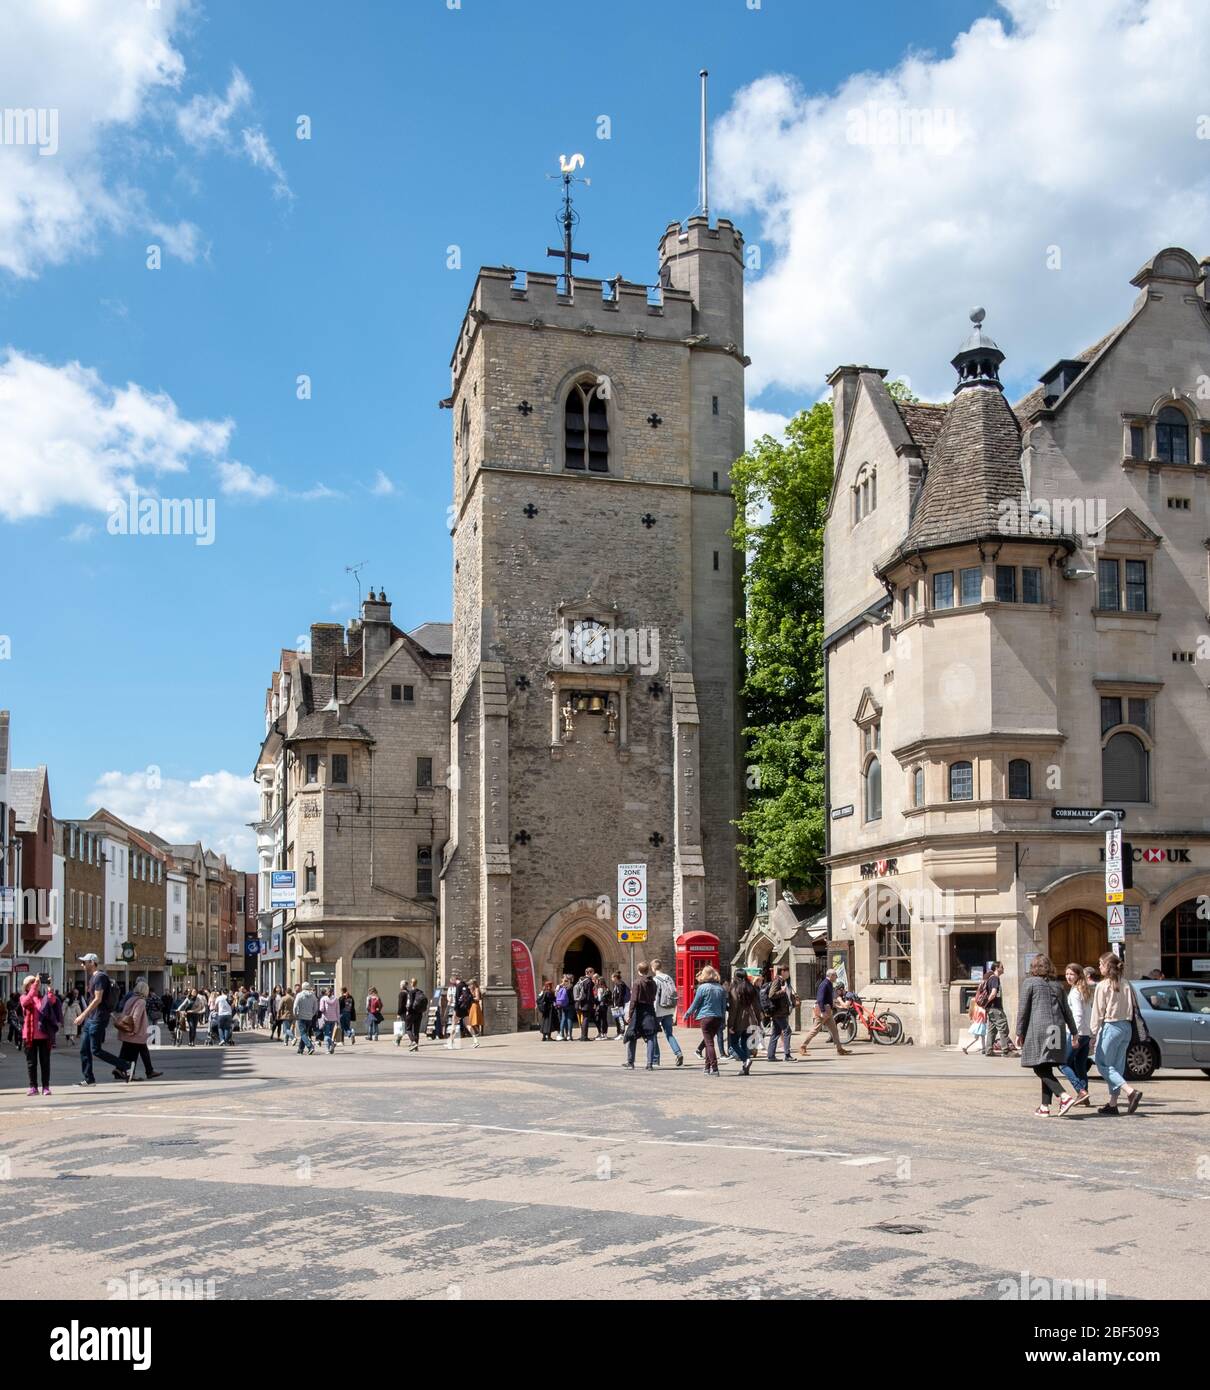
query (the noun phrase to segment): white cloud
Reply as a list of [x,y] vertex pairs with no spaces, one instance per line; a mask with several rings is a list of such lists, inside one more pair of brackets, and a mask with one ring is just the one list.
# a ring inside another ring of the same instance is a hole
[[134,826],[154,832],[172,843],[188,843],[198,840],[218,854],[225,854],[232,867],[248,871],[256,868],[255,837],[246,824],[259,816],[259,792],[252,777],[219,770],[188,781],[150,775],[155,769],[136,772],[107,771],[99,777],[88,799],[91,811],[103,806]]
[[790,417],[779,413],[757,407],[747,406],[745,416],[745,447],[750,448],[756,440],[766,434],[772,435],[776,439],[782,439]]
[[325,484],[320,482],[303,491],[293,494],[297,499],[305,501],[319,501],[344,497],[342,492],[330,488]]
[[388,496],[395,493],[396,487],[392,480],[381,469],[376,471],[375,481],[369,490],[376,496]]
[[173,34],[186,4],[167,0],[155,7],[123,0],[60,0],[56,3],[6,5],[0,59],[0,90],[5,108],[47,112],[47,137],[52,117],[56,140],[32,144],[4,144],[0,161],[0,269],[25,279],[92,248],[100,230],[146,225],[146,210],[140,193],[107,182],[102,158],[109,138],[139,121],[153,93],[179,86],[185,60],[173,46]]
[[221,461],[216,465],[223,494],[261,499],[276,493],[277,485],[271,477],[257,473],[247,465],[237,461]]
[[234,427],[231,421],[185,419],[167,393],[148,391],[133,382],[119,388],[108,387],[94,370],[74,361],[57,367],[9,348],[0,368],[0,518],[13,521],[50,514],[62,505],[105,511],[111,498],[139,484],[146,492],[150,478],[184,472],[194,457],[223,463]]
[[72,543],[83,543],[90,539],[95,532],[95,528],[90,524],[82,522],[76,525],[72,530],[65,538]]
[[944,56],[910,54],[894,71],[857,73],[831,94],[806,93],[788,76],[767,76],[742,89],[715,129],[713,190],[762,250],[763,273],[748,283],[746,336],[751,392],[775,384],[813,397],[833,366],[856,360],[905,374],[922,397],[948,395],[954,382],[949,360],[967,331],[970,305],[987,306],[987,329],[1009,356],[1005,374],[1020,381],[1092,342],[1127,313],[1134,295],[1128,278],[1156,249],[1175,243],[1204,254],[1210,210],[1210,142],[1197,139],[1199,118],[1210,109],[1204,76],[1210,63],[1210,29],[1198,0],[1099,0],[1093,5],[1007,0],[1005,19],[978,19]]
[[231,153],[240,152],[256,167],[273,176],[275,197],[290,199],[293,195],[277,155],[262,128],[257,125],[241,127],[237,141],[233,128],[237,116],[252,104],[253,90],[245,75],[234,67],[226,91],[221,97],[215,94],[197,95],[177,110],[177,126],[182,137],[196,149],[203,151],[215,145]]

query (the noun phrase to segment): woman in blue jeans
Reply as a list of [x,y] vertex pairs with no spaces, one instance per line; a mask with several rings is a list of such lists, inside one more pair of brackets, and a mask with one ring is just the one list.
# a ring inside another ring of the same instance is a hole
[[1096,1112],[1104,1116],[1119,1115],[1118,1100],[1120,1093],[1127,1095],[1127,1113],[1134,1113],[1142,1098],[1142,1092],[1130,1086],[1124,1075],[1126,1054],[1131,1040],[1135,1003],[1133,991],[1129,983],[1122,980],[1122,962],[1114,953],[1106,953],[1100,957],[1099,966],[1102,977],[1094,992],[1090,1028],[1095,1040],[1095,1059],[1098,1070],[1105,1079],[1109,1090],[1108,1103]]
[[1069,1043],[1066,1062],[1060,1066],[1060,1070],[1071,1084],[1076,1094],[1076,1104],[1089,1105],[1087,1076],[1091,1060],[1091,1036],[1090,1023],[1093,989],[1086,979],[1083,967],[1075,962],[1065,967],[1065,979],[1068,986],[1067,1003],[1077,1027]]
[[700,1021],[702,1030],[705,1054],[705,1071],[708,1076],[719,1076],[716,1042],[722,1028],[727,1009],[727,995],[719,981],[718,971],[707,964],[698,975],[696,993],[684,1016],[687,1022],[693,1019]]
[[575,1011],[572,993],[573,981],[570,975],[565,974],[556,993],[556,1006],[559,1012],[559,1040],[572,1040]]

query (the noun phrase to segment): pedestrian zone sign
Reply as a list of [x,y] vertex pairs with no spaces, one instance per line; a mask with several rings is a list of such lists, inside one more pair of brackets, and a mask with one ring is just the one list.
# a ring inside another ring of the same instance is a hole
[[618,941],[624,943],[646,942],[647,938],[647,863],[625,863],[618,865]]

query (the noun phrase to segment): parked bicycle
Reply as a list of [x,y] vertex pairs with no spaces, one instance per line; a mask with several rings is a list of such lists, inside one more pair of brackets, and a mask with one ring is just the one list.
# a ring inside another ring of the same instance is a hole
[[904,1033],[902,1022],[897,1015],[889,1011],[876,1012],[875,1006],[881,1001],[876,999],[870,1000],[868,1006],[858,995],[846,994],[843,1005],[835,1008],[834,1019],[842,1043],[847,1044],[855,1041],[860,1026],[865,1025],[868,1040],[889,1045],[897,1044],[902,1040]]

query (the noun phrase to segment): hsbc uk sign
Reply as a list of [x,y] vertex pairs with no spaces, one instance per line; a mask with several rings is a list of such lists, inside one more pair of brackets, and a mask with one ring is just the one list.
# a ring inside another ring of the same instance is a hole
[[897,858],[888,858],[868,862],[860,865],[860,871],[862,879],[881,877],[891,875],[898,875]]
[[[1176,847],[1166,848],[1133,846],[1131,857],[1133,863],[1173,863],[1190,864],[1190,847]],[[1105,862],[1105,851],[1103,846],[1100,850],[1100,861]]]

